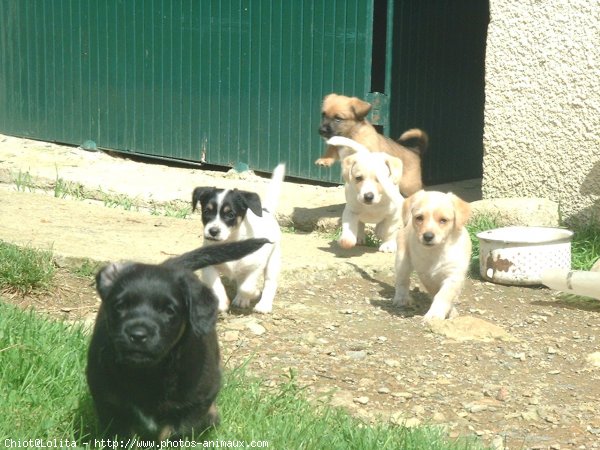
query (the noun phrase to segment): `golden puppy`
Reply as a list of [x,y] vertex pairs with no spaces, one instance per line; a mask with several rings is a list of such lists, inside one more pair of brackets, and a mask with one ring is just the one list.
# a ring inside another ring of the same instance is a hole
[[401,306],[409,305],[411,301],[409,293],[410,273],[414,269],[424,287],[433,297],[432,305],[423,318],[427,320],[435,318],[444,319],[456,314],[453,303],[461,291],[469,267],[471,251],[471,243],[469,235],[464,226],[469,218],[471,209],[469,204],[453,194],[449,193],[419,191],[404,201],[402,216],[406,225],[403,232],[398,232],[398,245],[395,266],[396,277],[394,305]]
[[403,200],[399,193],[398,186],[402,176],[403,165],[401,160],[384,153],[372,153],[363,146],[350,139],[338,136],[334,136],[328,140],[328,144],[344,147],[353,153],[342,160],[342,172],[345,183],[345,191],[346,203],[342,217],[342,233],[338,243],[343,248],[350,248],[365,242],[364,223],[376,223],[375,233],[382,241],[378,251],[387,252],[392,252],[396,250],[396,235],[402,224],[401,207]]
[[[372,152],[384,152],[401,159],[404,165],[400,187],[402,194],[408,197],[422,188],[421,165],[421,157],[426,149],[428,142],[428,136],[424,131],[417,129],[411,129],[402,134],[397,142],[378,133],[374,126],[365,118],[371,109],[371,104],[358,98],[335,94],[329,94],[324,98],[322,108],[322,119],[319,131],[320,135],[326,139],[336,136],[343,136],[354,140],[365,146]],[[324,155],[315,161],[315,164],[330,167],[340,156],[335,146],[329,145]]]

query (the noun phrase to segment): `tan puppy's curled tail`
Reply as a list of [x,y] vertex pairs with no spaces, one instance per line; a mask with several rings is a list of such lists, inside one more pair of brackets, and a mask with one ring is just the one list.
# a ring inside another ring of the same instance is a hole
[[397,142],[407,148],[414,152],[422,157],[425,153],[427,149],[429,143],[429,139],[427,133],[420,129],[414,128],[406,131],[401,135]]

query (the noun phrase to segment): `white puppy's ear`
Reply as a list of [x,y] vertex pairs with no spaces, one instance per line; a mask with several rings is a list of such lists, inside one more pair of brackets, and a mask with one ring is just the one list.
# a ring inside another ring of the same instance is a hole
[[402,177],[403,169],[403,164],[401,159],[391,156],[386,156],[386,164],[390,171],[390,177],[392,181],[395,185],[399,185],[400,181]]
[[468,221],[470,217],[471,213],[471,205],[457,196],[451,193],[447,193],[451,198],[454,207],[455,215],[455,227],[458,229],[462,228]]
[[354,155],[350,155],[343,159],[341,163],[342,169],[342,175],[345,181],[345,182],[349,182],[351,178],[350,173],[356,161],[356,156]]
[[414,195],[405,199],[402,206],[402,218],[405,225],[409,224],[411,220],[411,214],[412,204],[414,199]]

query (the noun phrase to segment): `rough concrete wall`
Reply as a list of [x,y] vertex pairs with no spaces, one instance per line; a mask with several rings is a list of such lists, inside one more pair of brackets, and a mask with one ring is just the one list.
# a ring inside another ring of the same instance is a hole
[[532,196],[546,198],[559,202],[563,217],[567,222],[588,221],[593,217],[600,223],[600,2],[586,0],[491,0],[486,56],[486,104],[485,109],[483,198]]

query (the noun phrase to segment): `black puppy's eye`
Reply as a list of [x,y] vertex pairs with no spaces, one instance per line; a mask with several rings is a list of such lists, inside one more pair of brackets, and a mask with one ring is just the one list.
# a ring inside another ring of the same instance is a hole
[[126,311],[127,307],[125,300],[120,300],[116,302],[115,302],[113,306],[114,311],[120,314],[124,313]]
[[176,315],[177,311],[177,309],[172,305],[166,305],[162,308],[162,312],[169,316],[173,316]]

